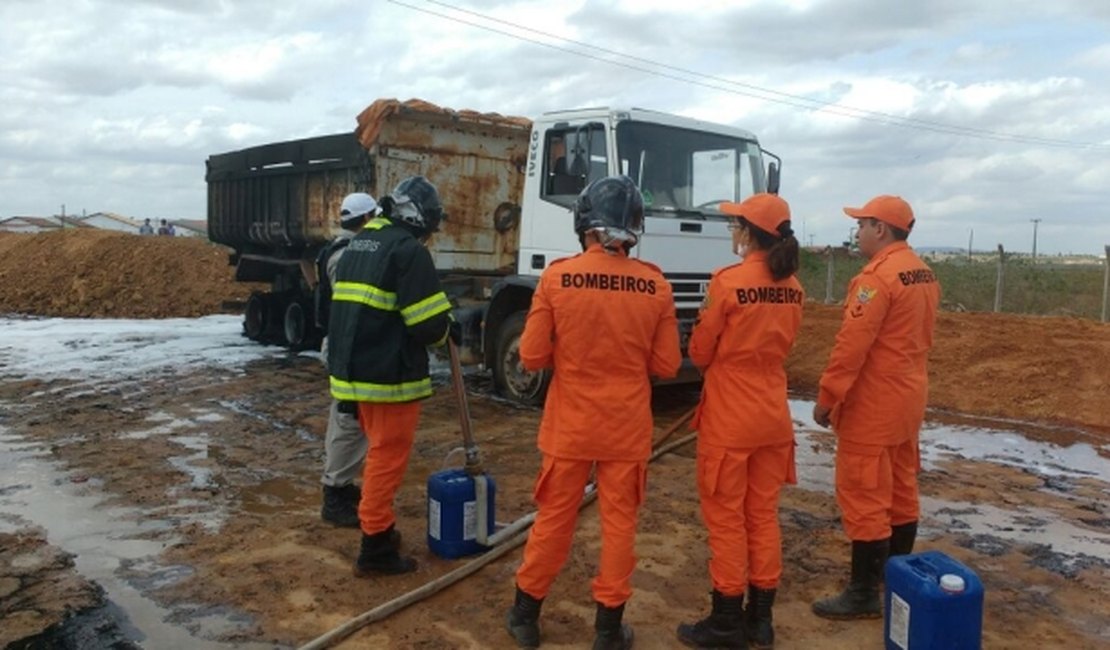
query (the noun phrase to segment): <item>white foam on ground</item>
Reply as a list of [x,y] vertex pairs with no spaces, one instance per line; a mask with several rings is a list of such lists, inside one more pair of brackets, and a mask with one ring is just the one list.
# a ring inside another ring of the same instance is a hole
[[114,319],[0,319],[0,378],[36,379],[40,380],[71,379],[86,381],[120,380],[150,374],[182,374],[200,367],[239,367],[252,360],[285,354],[281,347],[261,345],[243,337],[240,316],[214,315],[192,319],[128,320]]

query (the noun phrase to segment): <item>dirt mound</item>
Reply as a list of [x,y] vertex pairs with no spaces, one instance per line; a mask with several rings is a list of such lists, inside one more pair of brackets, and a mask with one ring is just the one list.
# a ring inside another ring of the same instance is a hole
[[[930,386],[929,407],[958,412],[1023,420],[1048,421],[1110,430],[1110,325],[1078,318],[1023,316],[1005,314],[942,312],[938,317],[934,343],[929,362]],[[786,368],[793,388],[815,391],[840,326],[842,313],[839,307],[807,304],[801,329]]]
[[193,317],[226,311],[222,306],[225,301],[243,301],[249,296],[252,286],[233,282],[234,269],[227,262],[228,249],[196,238],[145,237],[117,232],[87,229],[33,234],[0,233],[0,312],[62,317],[152,318]]

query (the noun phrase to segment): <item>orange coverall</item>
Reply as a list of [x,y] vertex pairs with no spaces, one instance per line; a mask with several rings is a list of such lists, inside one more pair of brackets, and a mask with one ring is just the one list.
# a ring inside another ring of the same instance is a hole
[[596,463],[602,532],[600,569],[592,584],[594,600],[609,608],[619,606],[631,596],[630,578],[635,566],[634,544],[639,506],[643,502],[653,429],[650,377],[675,377],[682,361],[672,289],[656,266],[592,245],[580,255],[556,261],[545,270],[534,295],[520,344],[520,358],[527,370],[554,369],[538,437],[543,463],[533,491],[538,510],[516,578],[518,587],[536,599],[544,598],[568,556],[580,505],[591,469]]
[[697,473],[702,515],[708,529],[711,557],[709,569],[714,589],[726,596],[743,595],[748,583],[763,589],[776,589],[782,570],[781,535],[778,522],[778,500],[782,484],[795,482],[793,425],[787,402],[787,377],[783,366],[800,326],[805,292],[795,276],[774,282],[767,261],[767,251],[751,251],[742,262],[715,272],[690,340],[689,355],[694,364],[704,369],[703,391],[693,426],[698,432]]
[[395,523],[396,518],[393,509],[393,499],[403,480],[408,463],[421,411],[421,401],[389,403],[358,402],[358,418],[362,430],[370,441],[367,459],[363,466],[362,486],[358,510],[361,531],[369,535],[383,531]]
[[934,274],[903,240],[889,245],[877,253],[850,283],[844,313],[844,320],[819,385],[818,405],[833,409],[830,420],[837,435],[836,490],[846,533],[852,541],[873,541],[890,538],[891,526],[918,520],[919,506],[916,475],[919,469],[918,435],[925,411],[928,387],[927,363],[941,291]]

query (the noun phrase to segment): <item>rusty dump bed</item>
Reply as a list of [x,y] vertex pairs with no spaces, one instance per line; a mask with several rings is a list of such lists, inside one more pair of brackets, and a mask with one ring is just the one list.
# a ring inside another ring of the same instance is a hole
[[407,175],[423,174],[438,187],[447,217],[431,245],[438,269],[465,272],[500,272],[514,265],[518,222],[530,123],[527,119],[446,109],[421,101],[377,100],[359,115],[357,129],[353,132],[269,144],[212,156],[207,161],[209,237],[212,241],[230,246],[242,255],[292,260],[310,257],[338,229],[338,209],[346,193],[364,191],[379,199]]

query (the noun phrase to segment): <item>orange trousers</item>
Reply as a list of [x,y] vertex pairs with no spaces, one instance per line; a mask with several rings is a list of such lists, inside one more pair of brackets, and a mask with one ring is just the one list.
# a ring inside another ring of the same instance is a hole
[[[533,497],[539,509],[524,551],[523,563],[516,573],[516,583],[520,589],[537,599],[545,598],[568,556],[580,506],[594,461],[562,459],[545,454],[541,471],[536,483]],[[634,546],[639,508],[643,501],[646,479],[646,463],[638,461],[596,461],[598,497],[600,508],[602,540],[599,570],[591,585],[594,600],[607,607],[616,607],[626,602],[632,594],[630,581],[636,562]]]
[[796,482],[794,460],[794,443],[752,448],[727,448],[706,444],[698,444],[697,473],[702,516],[708,531],[710,554],[709,571],[714,589],[726,596],[736,596],[744,593],[748,584],[767,589],[776,588],[782,573],[781,533],[778,518],[778,503],[782,484]]
[[366,459],[363,470],[361,496],[358,511],[361,530],[368,535],[384,531],[396,522],[393,506],[394,498],[406,471],[421,410],[421,403],[417,401],[402,403],[380,403],[358,402],[359,425],[369,441]]
[[888,446],[863,445],[838,441],[836,456],[836,489],[837,501],[841,509],[843,526],[851,541],[874,541],[890,538],[892,526],[917,521],[919,517],[919,501],[917,477],[920,467],[918,440],[914,438],[898,445]]

